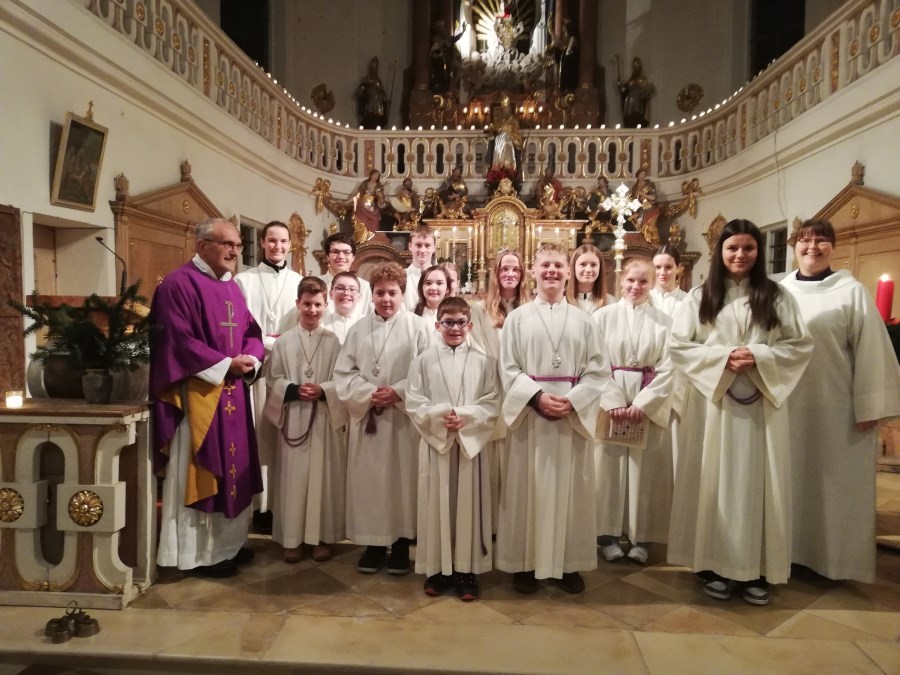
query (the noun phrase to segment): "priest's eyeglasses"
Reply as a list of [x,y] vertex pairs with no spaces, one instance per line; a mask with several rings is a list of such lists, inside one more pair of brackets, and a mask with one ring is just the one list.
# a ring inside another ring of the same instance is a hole
[[455,320],[445,319],[439,321],[440,325],[446,329],[450,329],[457,328],[462,329],[469,323],[469,319],[461,319]]
[[205,241],[218,244],[223,246],[228,250],[232,250],[237,252],[241,252],[243,248],[243,244],[229,241],[218,240],[214,239],[203,239]]

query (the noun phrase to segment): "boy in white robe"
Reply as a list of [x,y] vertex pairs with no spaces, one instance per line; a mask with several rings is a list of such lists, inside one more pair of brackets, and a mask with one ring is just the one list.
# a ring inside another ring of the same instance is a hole
[[333,331],[342,345],[345,340],[349,330],[362,316],[358,311],[360,300],[360,280],[354,272],[338,272],[332,279],[330,287],[329,304],[326,314],[322,321],[323,325]]
[[271,221],[262,230],[259,240],[264,258],[257,267],[245,270],[235,275],[234,279],[245,298],[249,309],[262,330],[266,358],[261,375],[251,386],[251,397],[260,462],[263,480],[263,490],[254,500],[253,528],[258,532],[269,533],[272,527],[272,513],[269,508],[274,499],[269,488],[269,467],[272,463],[277,441],[277,431],[262,415],[266,400],[267,386],[268,358],[278,336],[297,325],[296,294],[302,276],[291,269],[286,259],[290,249],[290,231],[282,221]]
[[284,561],[292,563],[301,561],[304,554],[303,545],[311,549],[311,558],[317,562],[323,562],[331,557],[330,545],[344,539],[344,488],[347,446],[346,433],[346,413],[336,394],[332,373],[340,348],[338,338],[320,323],[326,308],[326,289],[323,281],[310,276],[300,283],[297,301],[299,324],[276,339],[269,364],[268,395],[264,416],[279,430],[274,476],[276,500],[274,505],[273,540],[282,545]]
[[[335,278],[342,273],[352,273],[351,268],[355,258],[356,244],[351,236],[341,233],[336,233],[328,236],[325,240],[323,248],[327,256],[327,269],[324,274],[318,275],[326,284],[329,289],[333,288]],[[364,279],[356,278],[359,285],[358,300],[355,304],[351,315],[354,321],[369,313],[372,309],[372,302],[371,289],[368,283],[364,283]],[[334,297],[329,296],[327,316],[335,311]]]
[[443,341],[429,348],[415,359],[410,368],[406,400],[408,413],[422,437],[419,448],[418,513],[416,572],[426,574],[425,593],[431,596],[440,595],[455,585],[457,595],[464,601],[472,601],[480,595],[476,575],[491,570],[491,509],[489,460],[483,451],[491,440],[499,410],[500,396],[496,361],[469,346],[466,338],[472,327],[469,305],[461,297],[443,299],[438,308],[435,326]]
[[566,592],[581,593],[585,583],[578,572],[597,568],[593,439],[600,405],[608,409],[624,407],[624,396],[611,383],[610,370],[596,325],[588,314],[566,301],[565,286],[570,267],[564,250],[554,245],[545,245],[537,252],[532,275],[537,285],[537,299],[510,312],[504,324],[501,347],[501,379],[505,395],[501,414],[509,429],[510,445],[506,479],[501,498],[497,538],[496,568],[514,573],[513,588],[525,594],[538,590],[538,579],[555,578]]
[[406,413],[405,398],[409,363],[429,345],[432,332],[421,318],[405,309],[403,295],[407,276],[397,263],[385,263],[374,268],[370,275],[374,311],[351,327],[334,370],[334,378],[339,396],[350,416],[347,476],[347,536],[356,543],[367,547],[358,564],[358,571],[368,574],[376,573],[385,565],[388,545],[393,547],[387,565],[389,574],[403,575],[410,572],[409,546],[416,533],[418,435]]
[[622,299],[616,304],[604,306],[593,314],[609,356],[614,380],[622,391],[629,407],[620,411],[609,412],[613,421],[638,424],[649,417],[646,445],[641,450],[607,442],[598,443],[596,458],[598,526],[602,556],[610,562],[625,555],[619,543],[623,532],[631,543],[628,558],[640,564],[647,563],[650,542],[664,543],[667,539],[672,495],[673,470],[669,428],[672,367],[666,351],[671,320],[648,302],[652,275],[650,259],[635,257],[626,262],[622,274]]
[[411,253],[411,263],[406,270],[405,305],[410,311],[414,310],[419,300],[418,293],[418,286],[421,276],[426,269],[432,265],[432,261],[436,248],[435,233],[426,225],[422,224],[412,231],[408,245],[408,249]]

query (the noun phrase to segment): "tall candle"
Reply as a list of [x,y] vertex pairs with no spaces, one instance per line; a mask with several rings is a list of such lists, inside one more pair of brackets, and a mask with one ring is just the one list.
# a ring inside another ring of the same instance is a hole
[[880,277],[877,286],[875,303],[878,311],[884,321],[888,321],[891,317],[894,291],[894,283],[886,273]]

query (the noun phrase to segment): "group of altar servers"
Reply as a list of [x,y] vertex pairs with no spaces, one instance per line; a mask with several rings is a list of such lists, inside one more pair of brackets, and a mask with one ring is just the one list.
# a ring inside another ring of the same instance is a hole
[[[530,272],[536,291],[531,294],[521,254],[503,249],[496,257],[485,298],[472,306],[450,293],[458,283],[457,271],[432,266],[436,237],[424,226],[410,234],[411,265],[406,271],[392,263],[375,266],[364,281],[349,271],[356,248],[351,239],[337,234],[326,239],[328,275],[301,279],[283,264],[290,243],[287,227],[273,222],[262,232],[264,262],[235,277],[264,336],[266,363],[253,391],[261,464],[268,467],[265,492],[255,508],[274,511],[273,535],[288,561],[329,559],[332,544],[347,539],[366,547],[358,563],[359,572],[405,574],[411,570],[409,544],[417,542],[415,571],[425,575],[425,592],[435,596],[453,589],[465,601],[479,596],[476,575],[494,568],[513,573],[513,587],[532,594],[546,578],[572,594],[585,590],[580,572],[596,569],[598,558],[646,563],[652,544],[667,544],[667,560],[696,572],[707,594],[724,601],[736,594],[753,605],[769,601],[769,583],[786,583],[793,563],[832,579],[874,582],[876,422],[900,414],[900,372],[882,321],[866,289],[847,272],[830,270],[835,234],[829,222],[808,221],[794,234],[797,269],[778,284],[767,277],[763,236],[748,220],[727,223],[713,251],[708,279],[689,293],[678,289],[679,251],[665,246],[652,259],[630,258],[623,267],[619,301],[608,293],[602,252],[587,243],[570,254],[553,244],[540,247]],[[617,445],[597,425],[604,409],[603,427],[644,429],[644,446]]]

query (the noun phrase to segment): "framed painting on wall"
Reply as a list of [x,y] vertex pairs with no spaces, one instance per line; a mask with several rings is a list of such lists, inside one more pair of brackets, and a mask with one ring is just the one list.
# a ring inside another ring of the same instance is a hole
[[100,171],[108,130],[89,119],[70,113],[66,115],[56,162],[52,185],[50,203],[56,205],[90,211],[95,211]]

